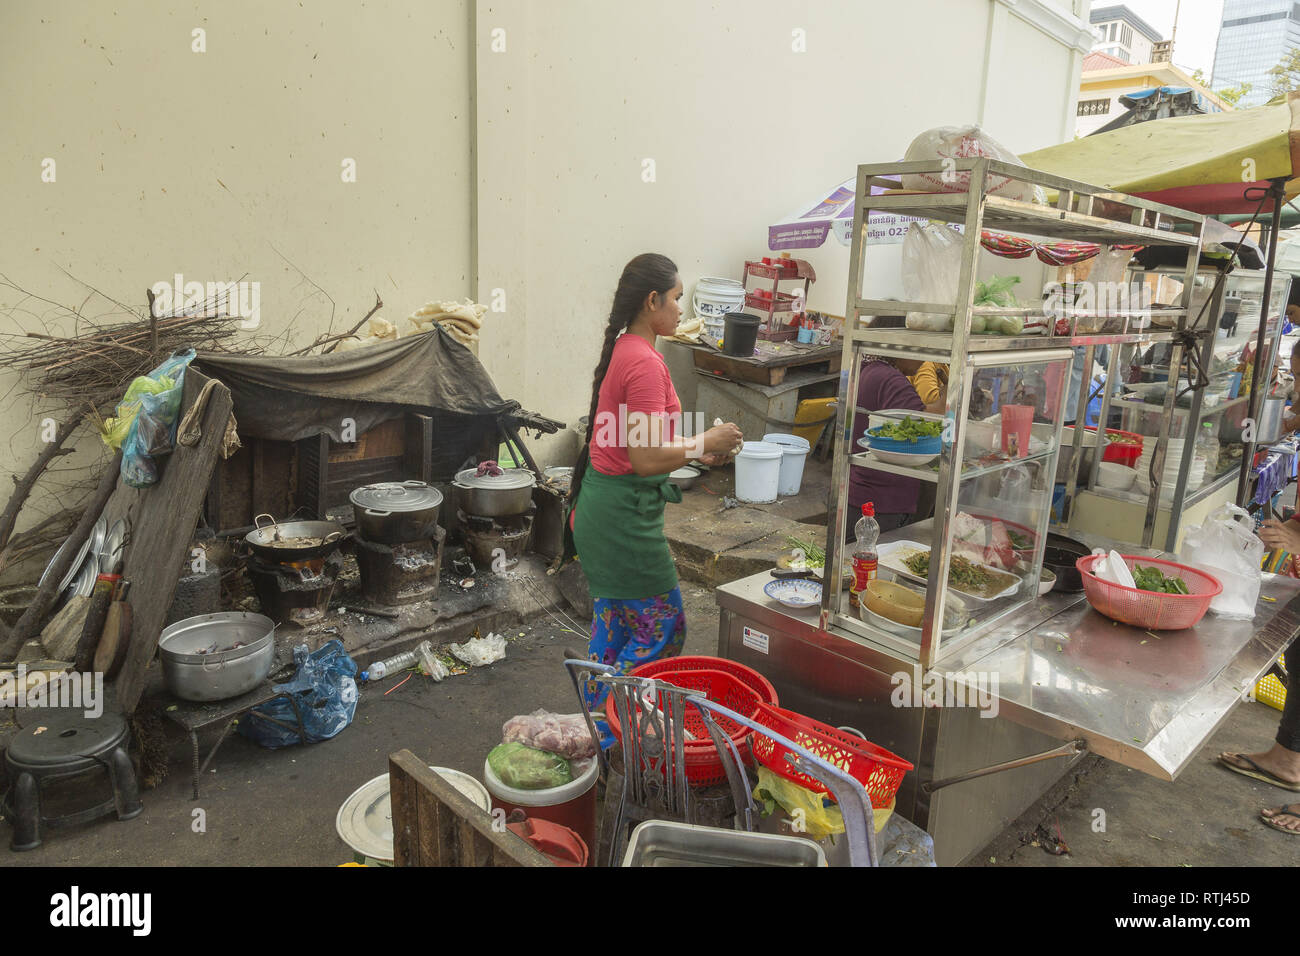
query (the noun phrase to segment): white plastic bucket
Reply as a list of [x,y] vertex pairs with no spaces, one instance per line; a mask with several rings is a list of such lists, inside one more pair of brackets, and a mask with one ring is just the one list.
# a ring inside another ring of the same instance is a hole
[[696,316],[707,322],[711,319],[720,320],[727,313],[741,310],[745,301],[745,292],[743,283],[735,280],[713,277],[703,277],[698,281],[692,300],[692,305]]
[[745,442],[735,461],[735,486],[736,496],[740,501],[748,503],[772,503],[778,498],[783,454],[782,446],[766,442],[752,442]]
[[763,436],[763,442],[781,446],[783,454],[781,461],[778,490],[780,496],[791,496],[799,493],[806,458],[811,450],[809,441],[797,435],[785,433],[770,433]]

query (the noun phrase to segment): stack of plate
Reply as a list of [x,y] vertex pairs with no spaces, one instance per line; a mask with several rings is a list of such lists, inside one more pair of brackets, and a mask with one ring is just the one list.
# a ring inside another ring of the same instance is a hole
[[[1168,442],[1163,473],[1161,479],[1161,502],[1165,504],[1171,503],[1178,478],[1184,449],[1184,439],[1172,439]],[[1136,464],[1138,475],[1138,490],[1147,488],[1152,455],[1155,449],[1155,441],[1144,442],[1143,449]],[[1186,484],[1188,489],[1195,489],[1203,482],[1206,466],[1205,458],[1193,457]]]

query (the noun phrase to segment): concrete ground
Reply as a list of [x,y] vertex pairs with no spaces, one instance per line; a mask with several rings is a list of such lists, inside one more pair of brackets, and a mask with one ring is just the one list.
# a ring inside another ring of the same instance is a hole
[[[511,627],[507,660],[435,683],[416,676],[398,688],[399,677],[363,686],[355,721],[333,741],[272,752],[235,735],[226,740],[203,779],[201,800],[192,800],[188,740],[167,724],[168,775],[157,788],[143,793],[144,814],[124,824],[109,820],[48,834],[44,847],[20,855],[0,850],[0,865],[331,865],[349,860],[351,853],[334,832],[334,817],[345,798],[366,781],[387,771],[387,754],[405,747],[432,763],[465,771],[481,778],[484,756],[500,739],[500,726],[508,717],[543,707],[569,713],[577,708],[573,690],[562,664],[565,648],[584,648],[589,613],[579,580],[561,575],[554,582],[570,603],[544,611],[545,595],[525,614],[526,624]],[[1257,822],[1258,808],[1285,803],[1287,792],[1223,771],[1212,760],[1220,750],[1264,750],[1274,734],[1279,713],[1257,702],[1240,705],[1176,783],[1163,782],[1095,756],[1086,757],[1064,779],[970,861],[971,866],[1157,866],[1294,865],[1299,844]],[[721,497],[731,491],[729,471],[713,472],[667,514],[668,533],[678,558],[688,619],[687,654],[716,654],[718,616],[711,585],[768,567],[788,533],[816,540],[825,515],[826,479],[814,465],[803,495],[777,505],[720,509]],[[1043,847],[1059,835],[1071,850],[1068,856],[1052,856]],[[409,644],[416,635],[403,628],[377,644]],[[200,734],[205,756],[217,732]],[[8,841],[8,826],[0,823],[0,841]]]

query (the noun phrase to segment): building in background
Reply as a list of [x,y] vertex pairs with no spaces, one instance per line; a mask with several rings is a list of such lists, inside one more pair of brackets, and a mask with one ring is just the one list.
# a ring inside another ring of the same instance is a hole
[[1252,88],[1238,103],[1239,109],[1259,105],[1271,98],[1269,71],[1280,62],[1292,47],[1300,46],[1300,4],[1287,0],[1225,0],[1212,74],[1212,85],[1222,88],[1248,82]]
[[1232,110],[1232,106],[1169,61],[1130,64],[1106,53],[1092,52],[1084,58],[1076,110],[1075,136],[1086,136],[1110,124],[1128,111],[1129,105],[1120,102],[1121,97],[1131,97],[1149,90],[1164,88],[1167,94],[1178,94],[1185,89],[1191,94],[1192,104],[1202,112],[1208,113]]
[[1161,35],[1123,4],[1094,8],[1090,14],[1090,23],[1093,29],[1095,39],[1091,51],[1106,54],[1126,64],[1143,64],[1151,62],[1154,44],[1162,41]]

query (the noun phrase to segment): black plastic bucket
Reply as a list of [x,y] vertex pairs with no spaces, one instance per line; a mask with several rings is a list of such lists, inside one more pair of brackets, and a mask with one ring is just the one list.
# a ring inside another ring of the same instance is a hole
[[723,350],[725,354],[741,357],[749,357],[753,355],[756,342],[760,317],[746,313],[734,312],[725,314],[725,322],[723,342]]

